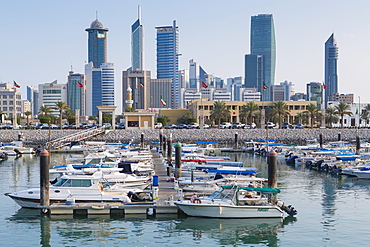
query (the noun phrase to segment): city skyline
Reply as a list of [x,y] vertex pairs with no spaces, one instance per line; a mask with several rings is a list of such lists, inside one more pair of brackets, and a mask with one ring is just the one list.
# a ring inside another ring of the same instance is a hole
[[[230,77],[244,76],[244,55],[249,53],[250,17],[262,13],[273,13],[276,36],[276,49],[277,53],[275,85],[285,80],[292,81],[296,86],[296,92],[305,92],[305,85],[312,81],[324,82],[324,44],[330,34],[334,32],[336,40],[340,46],[340,55],[338,63],[339,93],[354,93],[361,98],[361,102],[370,102],[370,97],[363,93],[367,88],[366,81],[370,80],[366,57],[370,55],[367,46],[368,34],[363,31],[370,19],[364,10],[370,3],[359,1],[352,3],[341,1],[335,3],[316,1],[293,3],[289,1],[263,1],[234,1],[232,5],[226,5],[220,1],[202,1],[208,11],[190,8],[196,1],[171,4],[171,1],[137,1],[128,3],[112,2],[108,7],[96,1],[62,2],[35,1],[23,2],[21,10],[15,3],[7,2],[3,4],[4,13],[1,17],[3,31],[8,34],[8,38],[3,40],[1,68],[1,81],[11,83],[15,79],[21,86],[22,98],[26,98],[26,87],[57,80],[61,83],[66,83],[71,64],[75,73],[83,73],[87,54],[86,28],[95,18],[98,10],[98,19],[109,29],[108,52],[109,62],[115,63],[115,77],[116,95],[120,93],[121,72],[131,66],[131,40],[130,29],[133,22],[137,17],[137,5],[141,5],[141,23],[145,29],[145,68],[156,74],[155,26],[168,25],[175,19],[179,28],[180,50],[181,55],[179,69],[188,68],[188,61],[192,58],[206,68],[208,73],[221,77],[225,80]],[[34,26],[43,31],[36,35]],[[120,98],[116,96],[116,105],[121,105]],[[47,7],[47,12],[41,11]],[[32,44],[31,50],[27,44]]]

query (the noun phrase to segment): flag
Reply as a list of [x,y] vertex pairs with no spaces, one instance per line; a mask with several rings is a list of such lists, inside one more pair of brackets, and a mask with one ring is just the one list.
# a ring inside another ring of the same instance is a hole
[[233,110],[231,110],[232,114],[236,114],[235,110],[231,109]]
[[326,89],[327,87],[323,82],[323,89]]
[[16,83],[17,82],[13,80],[14,84],[14,87],[19,88],[20,88],[20,85]]
[[143,88],[144,88],[144,83],[142,82],[140,82],[140,87]]
[[78,82],[77,86],[82,88],[83,86],[84,85],[80,82]]
[[267,90],[268,88],[264,82],[263,85],[263,90]]
[[164,106],[168,105],[167,104],[167,103],[162,97],[161,95],[160,99],[160,103]]
[[208,88],[208,86],[203,80],[202,82],[202,87],[204,88]]
[[357,107],[356,110],[356,114],[360,113],[359,112]]

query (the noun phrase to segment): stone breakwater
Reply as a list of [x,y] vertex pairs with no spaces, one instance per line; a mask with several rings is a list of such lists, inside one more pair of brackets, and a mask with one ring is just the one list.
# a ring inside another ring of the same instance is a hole
[[[253,140],[260,140],[266,138],[266,130],[258,129],[206,129],[202,130],[196,129],[178,129],[170,130],[164,129],[163,133],[168,136],[172,133],[173,142],[198,142],[215,141],[224,144],[234,143],[235,137],[235,133],[238,133],[238,139],[240,143]],[[362,141],[370,141],[370,130],[368,129],[300,129],[269,129],[268,134],[269,140],[275,140],[279,142],[289,142],[299,144],[304,144],[307,140],[318,139],[321,132],[324,136],[325,142],[338,140],[338,133],[341,133],[341,139],[345,141],[355,141],[356,135],[360,135]],[[95,141],[116,142],[127,143],[131,141],[134,143],[139,143],[141,134],[143,132],[145,141],[148,144],[159,141],[159,129],[152,130],[121,130],[109,131],[107,134],[90,139]],[[0,130],[0,142],[10,142],[18,139],[18,135],[22,133],[23,139],[28,146],[36,147],[45,145],[49,138],[49,130]],[[84,130],[51,130],[51,140],[63,137]]]

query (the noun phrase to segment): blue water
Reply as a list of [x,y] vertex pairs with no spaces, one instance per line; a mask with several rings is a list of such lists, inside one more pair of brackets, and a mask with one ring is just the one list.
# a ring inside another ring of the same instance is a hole
[[[1,176],[0,190],[1,194],[0,221],[0,246],[182,246],[362,246],[368,246],[369,239],[368,234],[370,215],[369,211],[370,199],[370,180],[362,180],[351,178],[334,176],[307,170],[301,166],[295,167],[287,166],[283,161],[279,161],[278,172],[278,186],[282,191],[278,198],[298,209],[298,215],[294,217],[287,217],[283,219],[256,219],[250,220],[210,219],[179,217],[175,215],[159,215],[151,218],[143,215],[129,216],[78,216],[65,216],[39,217],[37,210],[28,210],[22,209],[3,193],[13,191],[15,186],[22,190],[25,186],[38,186],[39,180],[39,158],[32,156],[24,156],[19,159],[0,162]],[[265,159],[247,154],[231,155],[231,161],[242,161],[251,166],[258,168],[261,177],[267,177]],[[52,155],[52,165],[62,164],[64,155]]]

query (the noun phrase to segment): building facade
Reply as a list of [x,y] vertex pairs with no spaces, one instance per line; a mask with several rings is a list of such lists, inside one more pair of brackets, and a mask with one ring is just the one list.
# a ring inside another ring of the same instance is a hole
[[[255,55],[263,55],[263,82],[268,88],[267,92],[263,95],[265,100],[270,100],[270,95],[269,88],[274,85],[275,75],[276,54],[275,31],[274,26],[273,15],[271,14],[259,14],[251,17],[251,24],[250,47],[250,54]],[[261,87],[257,87],[258,91],[263,90]],[[251,87],[250,85],[246,85],[246,87]]]
[[176,109],[180,107],[180,96],[179,73],[179,31],[176,25],[176,21],[173,21],[173,26],[166,26],[156,27],[157,33],[156,39],[157,43],[157,55],[157,79],[172,79],[172,83],[171,88],[172,93],[171,102],[172,108]]
[[13,85],[6,83],[0,83],[0,111],[4,114],[9,118],[14,119],[14,116],[21,116],[21,114],[23,114],[22,110],[22,106],[21,93],[17,91],[19,90],[17,88],[13,87]]
[[151,105],[150,91],[151,71],[136,70],[130,71],[132,70],[122,71],[122,87],[123,111],[129,107],[126,102],[127,98],[127,89],[130,87],[132,91],[132,98],[133,102],[132,107],[136,109],[148,109]]
[[59,84],[55,81],[51,83],[40,84],[38,85],[39,97],[39,106],[47,106],[53,108],[52,115],[59,116],[59,111],[55,109],[54,108],[55,107],[57,102],[67,102],[67,84]]
[[107,32],[110,30],[106,28],[105,29],[102,23],[97,19],[91,23],[90,28],[88,28],[84,30],[88,32],[88,62],[92,62],[94,68],[99,68],[102,64],[107,62]]
[[325,69],[324,67],[325,79],[325,106],[327,107],[329,101],[333,101],[333,94],[338,93],[338,80],[337,69],[338,53],[338,49],[339,49],[336,41],[334,38],[334,33],[332,33],[328,40],[325,43],[325,59],[324,63]]
[[319,110],[321,110],[323,106],[323,87],[322,83],[318,82],[311,82],[307,84],[306,99],[308,101],[315,101]]
[[295,87],[293,83],[292,82],[284,81],[285,82],[281,82],[280,85],[272,85],[271,88],[270,93],[271,91],[271,95],[270,97],[271,101],[289,101],[292,95],[293,96],[295,92]]
[[350,104],[354,103],[354,94],[344,94],[334,93],[333,96],[333,101],[347,103],[345,104]]
[[[172,79],[151,79],[150,82],[150,102],[151,108],[164,108],[169,109],[173,108],[172,105],[171,99],[172,93],[171,87],[172,83]],[[161,99],[162,99],[166,102],[166,106],[161,103]]]
[[206,78],[207,74],[200,64],[191,59],[189,62],[189,88],[200,90],[202,86],[202,82],[206,83],[207,84]]
[[144,57],[143,44],[144,32],[143,27],[140,20],[140,9],[139,11],[138,18],[135,22],[131,27],[131,62],[132,70],[136,70],[136,69],[140,70],[144,70]]
[[76,109],[79,109],[80,116],[85,116],[86,114],[86,90],[85,75],[83,74],[75,73],[72,71],[70,71],[68,77],[68,84],[67,91],[68,99],[67,103],[69,107],[74,113]]

